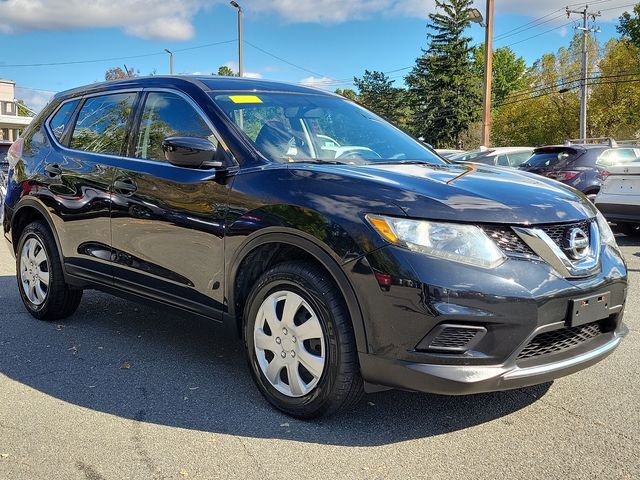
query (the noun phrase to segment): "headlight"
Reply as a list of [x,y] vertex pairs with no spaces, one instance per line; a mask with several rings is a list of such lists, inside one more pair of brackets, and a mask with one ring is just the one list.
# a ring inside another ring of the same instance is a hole
[[431,256],[487,268],[495,268],[507,258],[492,240],[480,228],[470,225],[437,222],[390,217],[378,215],[366,215],[367,220],[382,237],[393,244]]
[[615,237],[607,221],[600,211],[596,216],[597,225],[600,233],[601,243],[605,244],[615,248],[616,250],[619,248],[615,239]]

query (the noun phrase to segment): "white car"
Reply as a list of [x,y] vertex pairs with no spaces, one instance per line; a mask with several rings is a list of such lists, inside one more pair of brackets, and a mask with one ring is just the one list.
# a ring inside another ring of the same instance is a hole
[[636,161],[624,164],[608,166],[604,175],[606,177],[595,201],[597,207],[608,220],[618,225],[619,230],[628,235],[640,236],[640,159]]
[[480,149],[448,157],[448,159],[456,163],[469,162],[510,167],[518,167],[529,159],[533,152],[533,147],[495,147],[488,148],[484,147],[480,147]]

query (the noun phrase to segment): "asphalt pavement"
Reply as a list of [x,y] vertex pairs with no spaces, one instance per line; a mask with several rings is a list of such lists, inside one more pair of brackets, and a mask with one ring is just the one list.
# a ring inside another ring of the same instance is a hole
[[211,323],[189,321],[159,310],[95,292],[87,292],[77,313],[63,322],[49,323],[35,320],[25,312],[16,289],[14,260],[4,245],[0,246],[0,480],[113,479],[276,479],[281,480],[363,478],[544,478],[549,479],[640,478],[640,240],[618,237],[631,271],[625,319],[631,333],[612,356],[591,368],[549,384],[519,390],[461,397],[451,397],[392,391],[365,396],[356,409],[328,419],[307,422],[291,419],[272,409],[253,386],[239,341],[228,337]]

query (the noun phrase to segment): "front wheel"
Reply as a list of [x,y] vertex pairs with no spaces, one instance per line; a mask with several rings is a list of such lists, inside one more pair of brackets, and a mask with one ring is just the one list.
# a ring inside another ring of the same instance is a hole
[[53,235],[47,226],[42,222],[37,221],[26,226],[21,235],[18,244],[16,259],[16,267],[18,286],[23,303],[31,315],[42,320],[58,320],[69,316],[75,312],[82,298],[82,290],[73,289],[66,284],[60,258]]
[[289,415],[300,418],[311,418],[329,414],[352,405],[358,401],[362,392],[362,385],[352,324],[341,293],[328,274],[313,264],[305,262],[289,262],[277,265],[262,275],[249,295],[244,318],[244,336],[250,368],[254,379],[260,391],[271,404]]

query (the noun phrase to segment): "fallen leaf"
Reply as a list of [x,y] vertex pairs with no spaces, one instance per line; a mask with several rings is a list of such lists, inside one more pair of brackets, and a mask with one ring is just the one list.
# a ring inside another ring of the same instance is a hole
[[8,458],[9,454],[5,453],[1,453],[3,454],[0,454],[0,458]]
[[68,351],[72,351],[73,355],[76,355],[78,350],[76,346],[72,346],[72,347],[68,349]]
[[368,404],[370,406],[375,406],[375,403],[369,401]]
[[56,326],[56,330],[58,331],[62,331],[64,329],[64,325],[60,325],[60,324]]
[[124,362],[121,366],[120,368],[123,369],[129,369],[131,368],[131,364],[128,362]]
[[199,389],[201,387],[189,387],[189,390],[193,390],[191,391]]
[[189,472],[186,471],[186,470],[182,470],[179,472],[180,476],[184,477],[188,477],[189,476]]
[[285,422],[285,423],[280,424],[280,427],[284,427],[287,428],[291,425],[290,424]]

